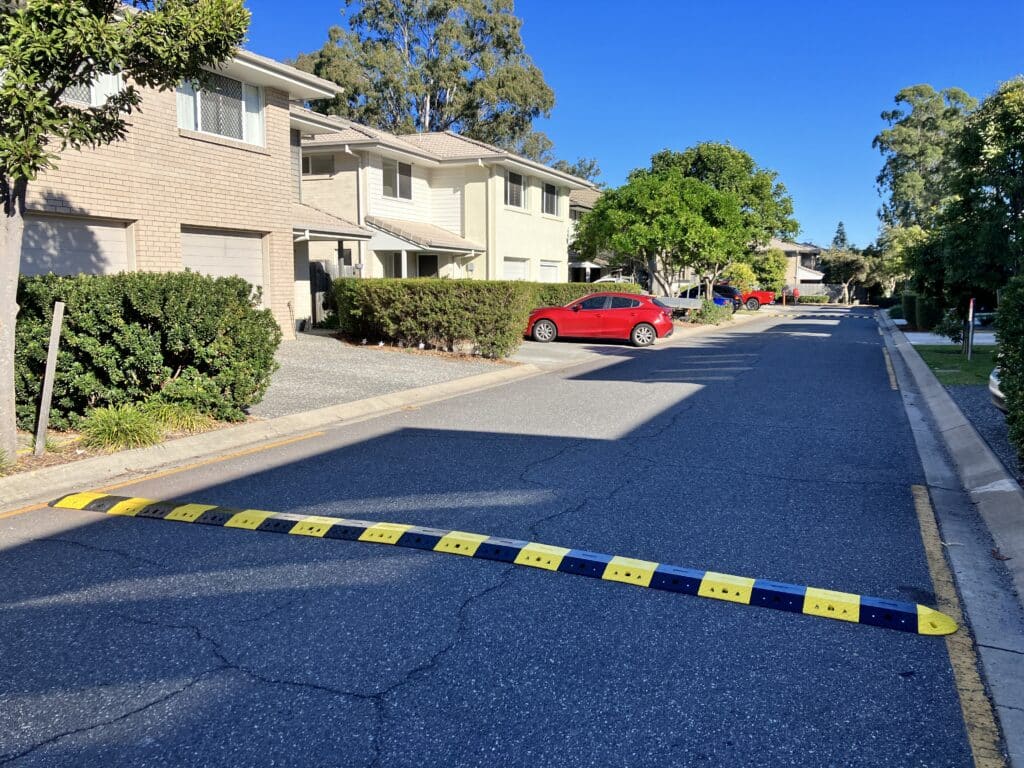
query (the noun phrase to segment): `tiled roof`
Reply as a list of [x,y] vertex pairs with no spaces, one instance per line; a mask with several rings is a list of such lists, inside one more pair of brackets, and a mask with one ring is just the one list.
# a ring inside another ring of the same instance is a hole
[[601,189],[592,188],[570,190],[570,205],[575,206],[592,209],[603,193]]
[[781,250],[785,252],[806,253],[821,253],[821,248],[812,244],[783,241],[776,238],[772,238],[768,245],[768,249],[773,250]]
[[312,206],[301,203],[292,203],[291,209],[292,225],[293,229],[298,230],[308,229],[317,231],[348,235],[355,239],[359,239],[372,237],[373,233],[345,219],[332,215]]
[[377,144],[398,151],[419,155],[438,162],[477,160],[504,160],[516,163],[589,187],[590,182],[513,153],[498,147],[448,131],[395,135],[341,118],[335,117],[340,129],[334,133],[325,133],[304,139],[304,146],[314,148],[319,145],[328,146],[340,144]]
[[468,251],[482,251],[486,249],[481,245],[473,243],[450,231],[429,223],[389,219],[375,216],[366,216],[366,223],[372,227],[406,241],[424,250],[437,249]]

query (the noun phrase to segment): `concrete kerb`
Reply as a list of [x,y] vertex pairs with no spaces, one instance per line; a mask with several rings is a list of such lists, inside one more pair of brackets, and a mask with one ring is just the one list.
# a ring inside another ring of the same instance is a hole
[[[1020,542],[1024,536],[1024,493],[981,438],[911,344],[884,313],[879,313],[887,345],[898,353],[900,378],[908,377],[915,391],[902,393],[925,472],[934,506],[942,525],[943,541],[963,607],[973,634],[989,694],[998,715],[1010,766],[1024,768],[1024,666],[1020,662],[1024,647],[1024,592],[1021,587],[1024,555]],[[997,561],[989,550],[993,543],[1008,560]],[[979,517],[989,536],[977,535],[974,521]],[[935,440],[941,440],[955,467],[950,467]],[[921,407],[928,412],[935,427],[929,425]]]
[[[262,421],[258,421],[178,439],[165,443],[16,474],[0,479],[0,513],[22,506],[50,499],[57,495],[85,487],[96,488],[106,484],[204,459],[317,430],[377,417],[408,407],[416,407],[540,375],[591,364],[595,361],[574,359],[560,365],[539,367],[531,364],[522,364],[468,377]],[[669,343],[705,333],[724,330],[760,318],[756,315],[742,315],[726,326],[696,326],[668,339]]]
[[959,474],[961,483],[980,513],[1001,553],[1008,558],[1005,562],[1017,592],[1018,602],[1024,598],[1024,491],[1004,467],[904,335],[889,322],[887,326],[895,346],[925,401]]

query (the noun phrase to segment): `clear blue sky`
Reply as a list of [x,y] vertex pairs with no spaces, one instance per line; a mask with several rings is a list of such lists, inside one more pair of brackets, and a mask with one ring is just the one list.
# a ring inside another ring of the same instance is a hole
[[[666,147],[680,149],[702,140],[729,141],[752,154],[760,165],[775,169],[793,196],[802,239],[827,244],[841,219],[853,243],[864,246],[876,236],[879,200],[874,183],[881,161],[870,140],[884,126],[879,116],[901,87],[924,82],[939,88],[960,86],[979,98],[992,91],[999,82],[1024,73],[1024,1],[908,0],[885,2],[776,0],[772,2],[690,2],[686,0],[641,0],[629,3],[594,0],[515,0],[526,48],[557,94],[553,115],[537,124],[554,142],[557,155],[571,160],[581,155],[597,157],[607,183],[619,185],[631,169],[645,165],[653,153]],[[329,26],[339,23],[341,0],[305,0],[288,4],[274,0],[248,0],[253,16],[248,48],[281,60],[322,46]]]

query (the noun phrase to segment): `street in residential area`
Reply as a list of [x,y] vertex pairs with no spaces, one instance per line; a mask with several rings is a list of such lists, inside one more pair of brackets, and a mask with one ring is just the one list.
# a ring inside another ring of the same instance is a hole
[[[945,639],[492,562],[379,545],[45,508],[2,519],[0,646],[0,764],[13,766],[162,765],[512,766],[970,765],[968,727]],[[913,489],[926,483],[900,392],[893,387],[874,310],[827,308],[758,317],[752,322],[641,348],[592,343],[593,358],[569,368],[381,417],[323,429],[286,445],[146,479],[109,491],[121,495],[453,529],[937,606]]]

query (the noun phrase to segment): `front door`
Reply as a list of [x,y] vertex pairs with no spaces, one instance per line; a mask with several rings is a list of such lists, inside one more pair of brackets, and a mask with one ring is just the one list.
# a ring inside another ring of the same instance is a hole
[[435,278],[439,277],[438,264],[438,258],[436,254],[421,254],[418,256],[417,275],[421,277]]
[[604,336],[603,325],[608,296],[597,296],[585,299],[576,303],[580,310],[570,309],[568,323],[570,327],[566,330],[560,330],[561,335],[571,337],[575,336],[584,337]]

